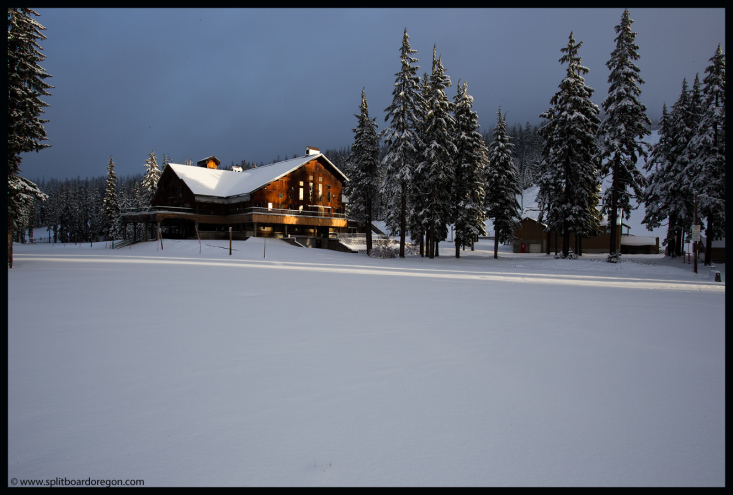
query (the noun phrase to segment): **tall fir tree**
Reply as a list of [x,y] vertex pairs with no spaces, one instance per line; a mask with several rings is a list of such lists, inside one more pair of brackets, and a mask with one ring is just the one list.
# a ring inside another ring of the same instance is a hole
[[157,187],[158,180],[160,179],[161,171],[158,166],[156,157],[153,150],[151,153],[145,163],[146,171],[141,183],[143,198],[142,196],[143,206],[149,206]]
[[687,80],[683,79],[681,94],[678,99],[673,105],[669,120],[670,136],[670,156],[672,160],[665,179],[664,200],[668,207],[669,217],[667,240],[673,245],[673,256],[678,256],[682,254],[685,234],[691,228],[694,211],[694,197],[691,193],[690,184],[690,178],[686,175],[690,161],[690,156],[687,152],[687,147],[694,134],[696,117],[693,111],[693,92],[688,89]]
[[565,54],[559,59],[560,63],[568,63],[566,76],[559,86],[560,90],[551,99],[551,107],[540,116],[548,122],[540,129],[544,140],[542,174],[539,183],[538,198],[547,217],[549,229],[563,234],[563,257],[569,257],[571,231],[577,235],[590,236],[596,234],[600,223],[600,214],[594,206],[598,204],[598,149],[596,137],[600,121],[598,117],[599,109],[590,99],[594,90],[586,85],[583,76],[590,71],[583,66],[578,52],[582,42],[576,44],[571,31],[568,45],[560,50]]
[[454,160],[453,206],[452,217],[455,228],[455,238],[456,258],[460,258],[460,250],[462,246],[473,245],[474,240],[481,235],[485,235],[485,223],[486,217],[484,205],[486,192],[484,183],[488,159],[488,151],[479,130],[478,117],[476,112],[472,110],[473,102],[473,97],[468,94],[466,81],[462,86],[459,80],[454,105],[455,126],[453,139],[457,149]]
[[[652,230],[661,226],[663,221],[669,219],[669,207],[667,196],[668,181],[673,180],[670,172],[673,161],[671,154],[671,138],[670,117],[666,105],[664,103],[658,131],[659,139],[652,149],[644,166],[647,176],[647,183],[643,197],[645,213],[642,223],[646,225],[648,230]],[[667,246],[666,251],[667,255],[674,257],[676,254],[673,248],[673,242],[669,236],[663,240],[663,245]]]
[[707,219],[706,229],[705,264],[711,264],[712,254],[712,241],[722,239],[725,235],[725,87],[725,57],[719,44],[716,52],[710,60],[710,65],[706,68],[702,96],[699,122],[694,136],[688,145],[690,161],[685,175],[691,178],[690,186],[693,194],[697,194],[700,216]]
[[453,182],[453,166],[452,162],[457,150],[452,138],[455,121],[452,115],[452,104],[444,90],[452,84],[444,68],[440,57],[436,59],[436,51],[434,47],[433,58],[433,65],[426,105],[427,112],[424,127],[425,150],[422,161],[416,166],[416,172],[425,179],[422,186],[426,196],[426,205],[418,214],[427,220],[427,232],[430,239],[427,243],[427,253],[429,258],[434,259],[437,243],[447,238],[447,226],[451,216],[451,189]]
[[419,77],[415,75],[419,68],[416,64],[419,60],[412,56],[417,50],[412,49],[409,43],[409,37],[405,28],[400,52],[401,70],[397,73],[393,91],[393,100],[390,106],[386,108],[385,122],[391,120],[383,135],[388,150],[382,161],[384,173],[381,191],[386,203],[385,221],[390,232],[400,232],[399,256],[404,259],[408,208],[407,204],[412,173],[416,158],[417,144],[418,137],[415,130],[417,125],[418,109],[421,105],[421,95],[419,89]]
[[[623,212],[623,216],[628,220],[632,211],[631,192],[640,200],[643,196],[646,180],[636,164],[639,157],[647,158],[647,144],[640,140],[645,136],[649,135],[651,123],[646,114],[646,108],[639,99],[641,91],[639,85],[644,83],[639,74],[640,70],[634,62],[640,58],[638,51],[639,47],[634,42],[637,33],[631,31],[632,20],[627,9],[622,14],[621,23],[615,27],[616,37],[616,46],[607,65],[611,72],[608,79],[609,85],[608,95],[602,106],[607,116],[600,126],[599,133],[602,139],[600,160],[602,177],[611,176],[611,184],[605,191],[602,212],[608,215],[610,226],[617,226],[619,209]],[[618,232],[617,228],[610,228],[610,236],[609,261],[618,261],[618,254],[616,249]]]
[[42,32],[46,28],[31,17],[40,15],[30,8],[8,8],[8,125],[8,265],[11,269],[13,263],[12,254],[13,230],[21,218],[28,213],[27,208],[31,201],[44,200],[47,196],[32,182],[19,176],[21,159],[21,153],[41,150],[51,145],[41,142],[47,140],[44,124],[49,121],[39,118],[48,104],[41,100],[41,96],[50,96],[48,90],[54,88],[44,80],[51,76],[38,64],[46,59],[38,42],[47,38]]
[[349,181],[345,183],[346,193],[349,198],[349,216],[366,226],[366,239],[367,255],[371,254],[372,248],[372,231],[373,207],[379,186],[379,162],[380,156],[379,137],[375,120],[369,117],[367,101],[364,90],[362,90],[360,110],[360,114],[356,115],[358,122],[357,126],[353,131],[355,136],[347,164],[347,168],[349,175]]
[[[422,213],[425,209],[427,195],[424,189],[426,182],[424,170],[418,171],[416,166],[410,183],[408,199],[408,230],[410,234],[411,241],[418,244],[421,258],[425,253],[425,237],[428,219]],[[425,136],[425,125],[427,118],[427,110],[426,103],[430,85],[429,75],[425,71],[419,87],[421,96],[420,104],[416,109],[416,157],[420,157],[424,155],[426,143]]]
[[104,221],[104,232],[107,239],[112,240],[117,239],[119,232],[119,226],[120,206],[118,196],[117,177],[114,171],[115,165],[112,156],[110,156],[105,192],[103,203]]
[[517,200],[520,190],[516,167],[514,162],[512,150],[514,146],[510,141],[506,127],[506,119],[498,110],[497,125],[494,129],[494,139],[489,147],[489,165],[487,169],[486,188],[487,192],[486,197],[487,214],[493,221],[495,233],[494,258],[498,258],[498,245],[513,239],[513,232],[519,225],[520,206]]

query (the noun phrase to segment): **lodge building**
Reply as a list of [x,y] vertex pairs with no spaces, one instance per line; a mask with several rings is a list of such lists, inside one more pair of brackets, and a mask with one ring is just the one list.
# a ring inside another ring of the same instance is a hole
[[307,147],[304,156],[242,171],[219,170],[220,161],[214,155],[198,161],[196,166],[168,163],[163,170],[149,208],[136,211],[128,210],[121,215],[125,233],[127,224],[146,224],[145,238],[155,235],[153,229],[157,227],[165,237],[177,238],[214,237],[228,238],[231,227],[233,239],[244,239],[255,236],[277,237],[302,236],[317,238],[326,238],[347,230],[343,185],[349,178],[315,147]]

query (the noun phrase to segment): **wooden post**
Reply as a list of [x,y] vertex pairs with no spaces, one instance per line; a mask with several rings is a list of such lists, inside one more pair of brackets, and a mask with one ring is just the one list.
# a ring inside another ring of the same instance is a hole
[[263,257],[264,258],[266,258],[266,241],[267,237],[265,235],[264,240]]
[[230,225],[229,230],[229,254],[231,257],[232,251],[232,228]]
[[[697,274],[698,272],[697,267],[698,269],[698,261],[697,244],[697,240],[693,240],[694,262],[694,273]],[[698,195],[699,194],[695,193],[695,197],[694,216],[693,226],[697,226],[698,203]]]
[[158,235],[160,240],[161,250],[163,250],[162,231],[161,232],[160,222],[157,223]]

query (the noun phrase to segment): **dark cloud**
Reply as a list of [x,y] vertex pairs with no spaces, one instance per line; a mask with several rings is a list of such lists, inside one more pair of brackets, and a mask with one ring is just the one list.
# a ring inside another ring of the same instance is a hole
[[[493,125],[499,105],[510,123],[538,123],[565,72],[558,60],[571,32],[583,44],[580,53],[590,72],[585,80],[596,90],[593,100],[600,105],[606,95],[608,71],[606,67],[623,9],[280,9],[198,10],[176,9],[38,9],[48,39],[41,44],[47,58],[42,65],[53,77],[47,128],[51,148],[23,156],[22,174],[29,178],[104,176],[110,155],[114,156],[118,174],[142,173],[149,151],[170,154],[175,162],[215,155],[225,164],[244,160],[268,163],[275,158],[302,154],[308,144],[322,149],[346,147],[353,138],[362,87],[366,90],[371,115],[384,128],[384,110],[390,103],[403,29],[407,28],[422,73],[430,70],[433,44],[454,84],[448,95],[453,98],[458,80],[467,81],[483,128]],[[630,9],[641,55],[642,97],[652,118],[660,117],[663,101],[669,106],[677,99],[684,76],[691,83],[696,73],[702,75],[719,42],[725,52],[724,9]]]

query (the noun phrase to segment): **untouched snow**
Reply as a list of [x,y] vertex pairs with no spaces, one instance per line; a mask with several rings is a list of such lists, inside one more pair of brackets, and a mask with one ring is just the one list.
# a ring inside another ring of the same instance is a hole
[[455,260],[451,244],[441,243],[440,258],[372,259],[362,255],[293,247],[279,240],[234,241],[232,256],[225,241],[180,241],[148,242],[117,250],[104,249],[104,245],[14,245],[15,267],[8,271],[8,477],[19,479],[143,479],[146,486],[365,486],[723,486],[725,482],[725,272],[722,264],[723,284],[712,281],[702,264],[696,277],[690,265],[658,255],[627,255],[618,265],[603,262],[604,255],[586,255],[578,260],[558,260],[543,254],[512,254],[502,245],[499,259],[493,259],[493,241],[482,241]]

